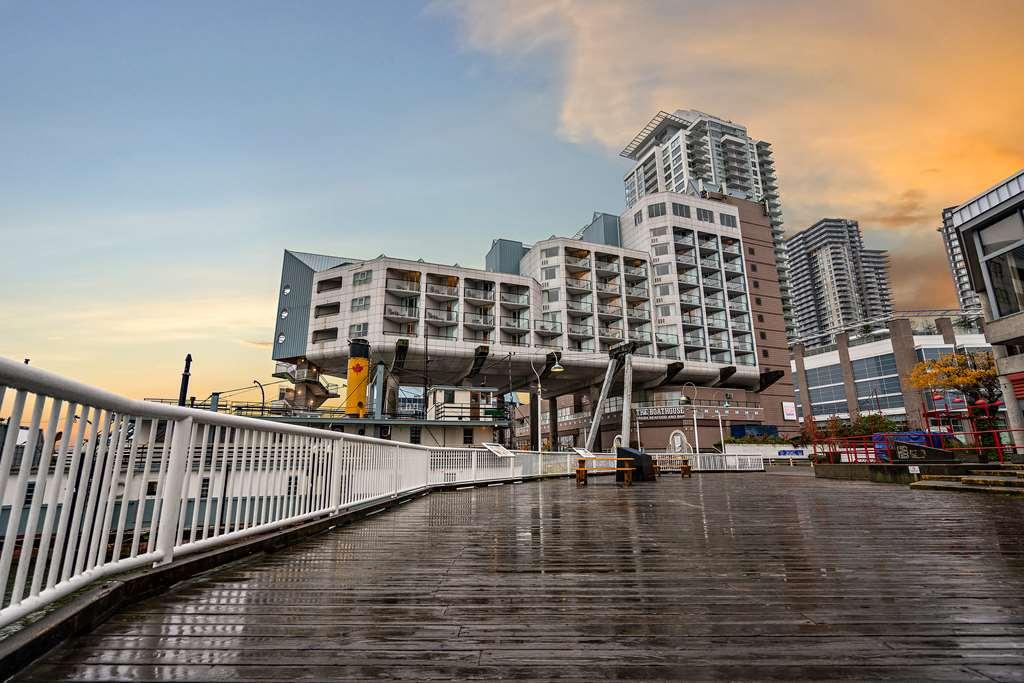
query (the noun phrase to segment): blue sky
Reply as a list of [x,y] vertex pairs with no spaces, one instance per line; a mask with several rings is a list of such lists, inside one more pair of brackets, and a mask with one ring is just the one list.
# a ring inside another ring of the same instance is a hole
[[[226,368],[247,383],[244,369],[270,354],[256,345],[270,339],[280,256],[283,248],[371,257],[381,252],[478,266],[493,237],[516,234],[531,239],[575,230],[594,209],[618,210],[624,162],[607,149],[570,143],[555,135],[558,103],[552,73],[520,63],[515,71],[460,45],[451,16],[410,3],[106,3],[101,14],[94,3],[0,4],[0,66],[5,93],[0,108],[0,233],[23,248],[5,258],[13,270],[17,301],[6,311],[17,330],[0,344],[3,354],[109,383],[111,365],[135,364],[157,353],[161,368],[174,366],[191,349],[201,369],[205,355],[244,355],[247,363]],[[235,330],[219,329],[220,338],[208,338],[189,324],[204,325],[222,308],[209,300],[222,294],[246,311]],[[115,374],[116,384],[128,392],[168,392],[167,380],[136,376],[138,367]],[[148,309],[165,320],[112,329],[109,321],[121,311],[131,318]]]
[[[195,355],[194,391],[200,395],[267,377],[279,265],[283,248],[372,258],[380,253],[480,266],[492,238],[515,235],[527,240],[574,232],[595,210],[620,211],[625,163],[616,152],[658,109],[696,108],[744,123],[752,135],[773,141],[787,229],[800,229],[823,215],[860,219],[868,246],[892,250],[896,308],[948,307],[955,299],[936,230],[942,210],[1020,169],[1024,155],[1024,73],[1018,67],[1024,4],[1011,0],[968,5],[961,2],[856,0],[844,3],[569,0],[438,0],[428,5],[411,2],[0,2],[0,234],[8,294],[0,308],[0,356],[31,359],[34,364],[133,396],[173,396],[184,353]],[[995,94],[978,90],[978,76],[1002,85]]]

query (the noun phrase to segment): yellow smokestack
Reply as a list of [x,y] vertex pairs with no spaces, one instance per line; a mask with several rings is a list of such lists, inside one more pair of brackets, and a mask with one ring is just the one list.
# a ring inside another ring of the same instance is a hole
[[369,343],[364,339],[351,339],[350,344],[350,353],[347,366],[347,389],[345,402],[347,415],[353,417],[364,417],[367,412],[367,390],[369,383],[369,373],[370,369],[369,356]]

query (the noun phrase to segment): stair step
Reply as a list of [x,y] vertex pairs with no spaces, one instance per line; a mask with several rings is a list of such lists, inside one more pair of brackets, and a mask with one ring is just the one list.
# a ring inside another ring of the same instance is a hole
[[1024,489],[1001,486],[984,486],[968,485],[958,482],[921,480],[910,484],[910,488],[921,490],[934,490],[964,492],[972,492],[1005,495],[1019,497],[1024,497]]
[[1024,489],[1024,479],[1014,476],[965,476],[960,479],[966,485],[995,486]]
[[968,469],[968,475],[973,476],[1013,476],[1017,473],[1012,470],[996,469]]
[[942,475],[926,474],[921,476],[921,480],[930,481],[945,481],[960,482],[962,475]]

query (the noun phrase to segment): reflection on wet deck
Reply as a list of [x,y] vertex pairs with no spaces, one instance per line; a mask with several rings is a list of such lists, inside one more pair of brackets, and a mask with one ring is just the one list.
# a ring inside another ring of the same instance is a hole
[[92,634],[70,642],[21,675],[20,680],[328,680],[354,678],[631,678],[1017,680],[1024,668],[1024,503],[995,497],[910,491],[901,487],[775,474],[712,475],[620,488],[600,479],[584,490],[565,480],[435,494],[282,551],[223,569],[118,614]]

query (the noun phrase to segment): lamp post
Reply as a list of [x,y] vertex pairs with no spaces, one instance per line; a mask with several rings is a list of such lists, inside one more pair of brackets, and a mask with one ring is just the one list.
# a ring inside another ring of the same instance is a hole
[[[697,419],[695,402],[697,391],[697,386],[692,382],[688,381],[682,385],[681,391],[682,395],[681,400],[684,404],[690,404],[693,424],[694,440],[694,452],[699,454],[699,435],[697,425]],[[684,390],[689,386],[693,388],[693,397],[687,397]]]
[[260,415],[263,416],[265,412],[265,394],[264,387],[262,383],[255,379],[254,378],[253,383],[259,387],[261,394],[261,411]]
[[[531,368],[535,376],[537,385],[537,396],[538,404],[541,399],[543,393],[540,375],[536,368],[531,357],[530,362]],[[560,373],[564,371],[564,367],[559,363],[561,362],[557,359],[550,369],[550,373]],[[538,422],[540,419],[540,405],[538,405],[536,413],[538,417]],[[540,423],[537,426],[537,433],[540,434]],[[551,433],[549,437],[553,436]]]

